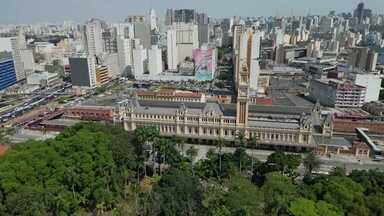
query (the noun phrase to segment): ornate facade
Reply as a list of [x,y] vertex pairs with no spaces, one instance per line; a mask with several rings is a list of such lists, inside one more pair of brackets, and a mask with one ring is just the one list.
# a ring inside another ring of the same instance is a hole
[[216,140],[221,138],[227,141],[234,141],[237,137],[239,133],[243,133],[247,138],[256,137],[258,144],[272,146],[290,147],[313,148],[315,144],[312,138],[313,128],[312,120],[313,118],[313,109],[293,107],[285,107],[247,106],[248,112],[244,119],[238,118],[236,110],[238,105],[232,104],[202,103],[182,103],[162,101],[139,101],[136,99],[128,99],[119,103],[115,111],[115,121],[123,123],[126,131],[132,131],[141,126],[156,126],[160,129],[160,133],[165,136],[175,136],[198,141],[205,141]]

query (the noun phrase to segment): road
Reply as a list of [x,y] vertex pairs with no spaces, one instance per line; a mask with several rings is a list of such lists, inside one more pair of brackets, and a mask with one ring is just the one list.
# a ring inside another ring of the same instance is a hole
[[[323,172],[327,172],[331,171],[335,167],[340,167],[344,168],[348,173],[354,170],[362,170],[375,169],[379,169],[384,171],[384,162],[376,162],[369,160],[360,161],[356,159],[352,158],[332,157],[334,158],[323,157],[319,157],[321,164],[320,170]],[[188,144],[184,144],[184,153],[192,146],[198,150],[198,154],[195,159],[196,161],[201,160],[206,158],[207,152],[211,149],[218,150],[214,146],[202,145]],[[273,153],[273,151],[258,150],[250,149],[246,149],[247,153],[257,159],[264,162],[266,161],[269,155]],[[222,151],[225,153],[232,153],[237,149],[230,147],[223,147]],[[303,166],[299,167],[299,173],[303,172]]]

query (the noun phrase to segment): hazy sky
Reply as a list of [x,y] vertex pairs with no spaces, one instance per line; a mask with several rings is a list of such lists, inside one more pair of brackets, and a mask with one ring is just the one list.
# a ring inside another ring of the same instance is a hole
[[[335,10],[338,12],[351,12],[361,0],[0,0],[0,24],[23,24],[41,22],[54,22],[66,20],[80,21],[84,21],[92,17],[96,17],[111,21],[123,20],[128,14],[147,14],[150,7],[155,8],[158,14],[163,15],[166,8],[195,8],[202,12],[205,12],[214,17],[229,17],[234,15],[249,16],[276,15],[306,15],[309,11],[313,14],[326,14],[331,10]],[[384,13],[384,0],[363,0],[368,8],[373,9],[374,13]]]

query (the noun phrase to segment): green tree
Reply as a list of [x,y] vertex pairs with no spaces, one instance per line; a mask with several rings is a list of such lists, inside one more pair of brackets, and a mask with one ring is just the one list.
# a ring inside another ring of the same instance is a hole
[[202,203],[203,198],[202,196],[203,192],[199,181],[197,177],[192,175],[188,172],[183,171],[174,169],[166,173],[161,179],[157,185],[153,188],[153,194],[151,204],[152,208],[157,209],[158,215],[201,215],[205,212]]
[[266,175],[266,179],[264,184],[261,188],[264,194],[265,206],[265,213],[268,215],[279,215],[283,214],[283,215],[288,213],[289,203],[297,198],[298,195],[296,186],[292,184],[292,180],[288,177],[284,176],[279,173],[270,173]]

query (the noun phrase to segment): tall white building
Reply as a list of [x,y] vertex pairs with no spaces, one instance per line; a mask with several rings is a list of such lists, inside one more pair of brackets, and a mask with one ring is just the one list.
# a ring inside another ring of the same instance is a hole
[[150,12],[150,25],[151,31],[157,31],[158,29],[157,22],[157,18],[156,13],[154,9],[151,9]]
[[180,62],[187,58],[188,57],[192,58],[193,52],[194,49],[199,48],[199,41],[198,26],[192,23],[176,23],[175,22],[174,27],[176,31],[176,42],[178,59]]
[[22,49],[24,50],[20,50],[21,59],[24,65],[24,69],[26,72],[27,77],[29,74],[34,72],[36,67],[35,68],[35,63],[34,56],[32,50],[28,49]]
[[366,88],[366,95],[364,103],[365,102],[366,103],[379,100],[379,98],[381,87],[381,83],[382,81],[380,75],[375,74],[363,73],[358,73],[353,75],[352,79],[356,85],[362,86]]
[[261,42],[262,34],[261,32],[254,32],[252,36],[251,50],[250,57],[251,55],[250,62],[250,88],[253,92],[257,93],[258,83],[258,79],[260,71],[259,61],[260,57]]
[[133,43],[132,39],[122,37],[118,37],[117,40],[118,59],[120,71],[124,71],[124,70],[127,66],[131,66],[133,63],[133,58],[132,54],[133,50]]
[[153,45],[149,51],[148,49],[148,64],[149,74],[152,75],[157,75],[161,73],[163,69],[162,66],[162,54],[161,49],[159,49],[157,45]]
[[146,60],[145,51],[145,50],[141,44],[140,46],[136,47],[133,51],[133,69],[134,77],[137,78],[142,76],[143,74],[144,76],[144,61]]
[[86,34],[87,46],[88,54],[91,55],[98,55],[102,54],[103,50],[102,30],[101,22],[98,20],[92,20],[86,24]]
[[16,76],[17,81],[23,80],[26,79],[26,73],[25,75],[24,65],[22,57],[21,50],[25,50],[26,48],[26,43],[24,35],[20,32],[18,36],[11,39],[12,54],[15,66]]
[[113,25],[113,26],[116,30],[116,33],[117,37],[122,37],[128,39],[133,39],[134,37],[134,25],[131,23],[118,23]]
[[174,28],[170,28],[167,32],[167,56],[168,66],[168,70],[175,71],[177,70],[178,60],[178,52],[176,44],[176,31]]

